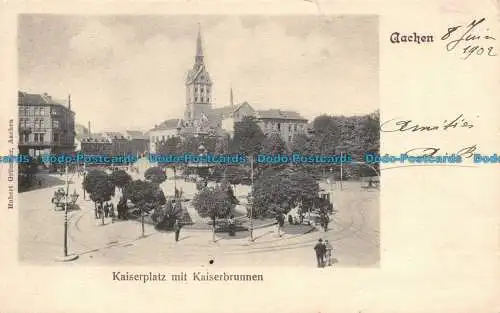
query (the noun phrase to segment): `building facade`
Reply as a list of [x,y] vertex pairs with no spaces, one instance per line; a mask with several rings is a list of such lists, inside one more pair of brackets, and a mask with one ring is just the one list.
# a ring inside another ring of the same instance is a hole
[[89,155],[123,156],[129,155],[138,156],[148,152],[149,146],[149,139],[146,135],[139,131],[127,131],[123,132],[105,132],[92,134],[82,139],[80,144],[82,148],[80,152]]
[[74,152],[75,146],[75,113],[71,109],[71,98],[69,97],[66,105],[61,101],[57,101],[47,94],[32,94],[18,91],[18,102],[19,116],[18,120],[19,140],[19,154],[27,154],[34,157],[44,154],[70,154]]
[[155,127],[147,132],[149,139],[149,150],[152,154],[157,152],[157,145],[162,142],[164,142],[169,138],[174,136],[178,136],[181,128],[182,120],[180,119],[170,119],[163,122],[159,125],[155,125]]
[[262,130],[266,135],[272,132],[278,133],[287,145],[293,142],[294,138],[299,134],[307,134],[307,120],[301,116],[296,112],[271,109],[271,110],[256,111],[256,117]]

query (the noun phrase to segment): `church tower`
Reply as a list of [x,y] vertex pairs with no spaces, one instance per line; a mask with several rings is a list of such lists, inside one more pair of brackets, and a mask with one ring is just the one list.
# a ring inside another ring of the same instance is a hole
[[188,73],[185,84],[186,86],[186,105],[184,117],[184,121],[191,122],[198,120],[204,116],[208,116],[211,110],[212,100],[212,82],[204,62],[204,56],[202,44],[202,40],[200,27],[198,24],[198,33],[196,43],[196,53],[193,67]]

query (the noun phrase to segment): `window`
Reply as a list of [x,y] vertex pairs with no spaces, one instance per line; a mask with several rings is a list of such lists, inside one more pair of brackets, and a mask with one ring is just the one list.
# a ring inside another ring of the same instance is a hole
[[297,131],[297,124],[294,124],[294,131]]
[[42,133],[40,134],[39,135],[40,142],[44,142],[44,134]]
[[291,135],[288,137],[288,141],[291,142],[292,140],[292,136]]
[[290,123],[288,126],[288,131],[291,132],[292,130],[292,126]]
[[59,134],[57,133],[55,133],[54,136],[54,140],[55,142],[59,142],[60,138]]
[[53,121],[52,122],[52,127],[55,128],[59,128],[59,121],[55,120]]
[[44,108],[42,107],[40,108],[39,109],[39,115],[43,116],[45,112]]
[[23,140],[24,142],[28,142],[29,140],[29,134],[25,133],[24,135],[23,133]]
[[37,142],[39,141],[39,134],[35,133],[37,134],[34,134],[34,141]]
[[211,99],[207,98],[207,102],[210,102],[210,100]]
[[281,124],[279,123],[278,122],[277,127],[278,131],[282,130],[281,129]]
[[195,86],[195,92],[199,91],[198,90],[197,86],[196,88]]
[[198,97],[195,97],[195,102],[198,102]]

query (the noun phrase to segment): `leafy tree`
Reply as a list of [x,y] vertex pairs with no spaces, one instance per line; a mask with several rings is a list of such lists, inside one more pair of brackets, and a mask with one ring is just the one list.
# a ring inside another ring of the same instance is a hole
[[121,189],[123,189],[128,183],[132,181],[132,179],[130,175],[125,171],[120,169],[120,170],[113,171],[111,175],[111,180],[115,186]]
[[265,139],[265,136],[258,124],[256,119],[252,116],[248,116],[243,118],[241,122],[236,122],[234,126],[234,136],[231,145],[231,151],[234,153],[241,153],[245,155],[256,155],[261,151],[262,147],[262,143]]
[[319,185],[317,181],[311,174],[296,167],[288,167],[284,170],[268,169],[263,172],[254,183],[253,195],[254,203],[254,211],[255,216],[264,216],[286,214],[292,208],[303,202],[308,202],[315,198],[319,191]]
[[227,190],[225,190],[220,186],[215,187],[208,187],[202,190],[196,194],[193,200],[193,205],[201,217],[208,217],[212,220],[213,234],[213,241],[215,241],[215,230],[216,222],[217,218],[225,218],[229,215],[231,208],[231,202],[228,196]]
[[183,211],[181,202],[177,201],[173,205],[172,201],[168,201],[162,208],[160,217],[161,221],[157,224],[155,228],[159,230],[172,230],[176,220],[182,219],[183,215]]
[[158,185],[164,182],[167,178],[167,177],[164,170],[161,167],[157,166],[156,167],[152,167],[146,170],[145,174],[144,175],[145,179],[153,183]]
[[102,206],[103,202],[110,201],[115,192],[115,186],[110,176],[105,172],[101,170],[92,170],[88,172],[83,181],[83,187],[90,196],[90,199],[95,203],[96,217],[97,215],[97,209],[96,205],[99,204]]
[[38,171],[38,167],[41,163],[40,159],[34,158],[30,158],[29,162],[25,163],[23,162],[18,164],[19,179],[18,181],[19,189],[26,186],[32,186],[34,177]]
[[131,182],[125,187],[123,195],[124,199],[130,200],[140,211],[141,218],[141,222],[142,236],[144,236],[144,217],[145,213],[147,213],[157,205],[158,195],[158,186],[152,182],[139,180],[136,180]]
[[287,152],[287,148],[285,143],[279,133],[275,132],[271,132],[271,133],[267,135],[261,149],[261,153],[266,154],[286,154]]

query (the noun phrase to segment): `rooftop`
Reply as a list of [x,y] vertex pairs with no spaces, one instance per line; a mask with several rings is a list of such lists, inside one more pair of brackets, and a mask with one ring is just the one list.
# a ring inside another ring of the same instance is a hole
[[307,121],[307,119],[303,117],[298,113],[293,111],[286,111],[274,109],[269,109],[271,110],[261,110],[257,111],[257,116],[262,119],[279,119],[296,120],[300,120]]

